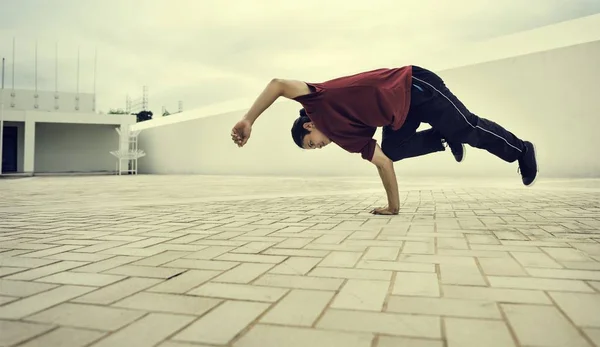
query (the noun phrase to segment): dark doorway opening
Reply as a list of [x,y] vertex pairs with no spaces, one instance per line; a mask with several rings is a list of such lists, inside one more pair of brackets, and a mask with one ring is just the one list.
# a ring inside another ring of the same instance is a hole
[[2,163],[2,173],[12,173],[17,172],[17,161],[18,141],[17,132],[18,128],[13,126],[4,126],[3,132]]

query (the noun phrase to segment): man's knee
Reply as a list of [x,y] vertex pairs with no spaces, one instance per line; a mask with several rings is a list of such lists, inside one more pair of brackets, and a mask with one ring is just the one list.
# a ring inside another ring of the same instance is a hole
[[404,159],[407,157],[406,152],[401,145],[394,145],[389,143],[383,142],[381,146],[382,151],[388,158],[394,162]]
[[479,141],[479,137],[477,135],[477,129],[470,127],[466,127],[457,131],[449,132],[444,132],[443,137],[446,142],[467,144],[476,148]]
[[383,141],[381,145],[381,149],[382,151],[390,160],[395,161],[396,161],[396,152],[395,154],[393,150],[391,150],[391,147],[387,141]]
[[453,122],[442,125],[440,129],[439,126],[437,129],[445,140],[449,142],[469,144],[470,146],[477,147],[481,140],[481,129],[478,129],[479,121],[478,117],[469,113],[458,114],[458,117]]

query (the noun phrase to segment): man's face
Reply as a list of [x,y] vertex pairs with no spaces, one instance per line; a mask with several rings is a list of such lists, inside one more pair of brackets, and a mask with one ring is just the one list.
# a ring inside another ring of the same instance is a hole
[[316,128],[312,122],[308,122],[304,124],[304,128],[308,130],[309,134],[305,135],[303,142],[303,147],[306,149],[318,149],[322,148],[332,142],[331,140],[320,131]]

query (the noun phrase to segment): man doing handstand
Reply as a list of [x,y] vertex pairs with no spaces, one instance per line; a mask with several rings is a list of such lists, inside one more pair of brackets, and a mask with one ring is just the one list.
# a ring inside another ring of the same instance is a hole
[[[321,148],[333,142],[348,152],[361,154],[362,158],[373,163],[377,168],[387,194],[388,203],[387,207],[371,210],[373,214],[398,214],[400,206],[398,188],[393,163],[400,160],[445,150],[446,144],[458,162],[462,161],[466,144],[476,148],[483,149],[509,163],[517,161],[523,184],[530,186],[535,179],[538,171],[534,146],[531,142],[522,140],[496,123],[473,114],[451,92],[438,75],[424,68],[409,65],[397,68],[383,68],[342,77],[319,83],[311,83],[295,80],[273,79],[259,96],[246,114],[232,129],[232,140],[240,147],[247,144],[255,120],[281,96],[299,102],[303,107],[291,130],[292,139],[300,148],[307,149]],[[378,127],[383,127],[381,148],[373,137]],[[432,128],[416,132],[421,123],[428,123]]]

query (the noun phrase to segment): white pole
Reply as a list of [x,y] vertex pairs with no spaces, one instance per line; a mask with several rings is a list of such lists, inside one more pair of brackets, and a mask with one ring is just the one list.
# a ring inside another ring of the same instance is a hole
[[75,110],[78,111],[79,111],[80,102],[79,99],[79,92],[80,72],[80,49],[78,46],[77,65],[77,84],[76,89],[77,87],[76,98],[76,103]]
[[97,47],[95,50],[94,69],[94,83],[93,87],[94,91],[94,101],[93,110],[95,113],[96,109],[97,100],[96,93],[96,88],[97,70]]
[[37,95],[38,89],[38,42],[36,39],[35,46],[35,92]]
[[57,110],[59,109],[59,100],[57,99],[58,93],[58,42],[55,42],[55,86],[54,105],[54,109]]
[[78,50],[77,67],[77,96],[79,93],[79,82],[80,64],[80,50],[78,46]]
[[14,93],[15,81],[15,39],[13,36],[13,49],[12,66],[12,90]]
[[58,93],[58,44],[56,41],[55,46],[55,93]]

